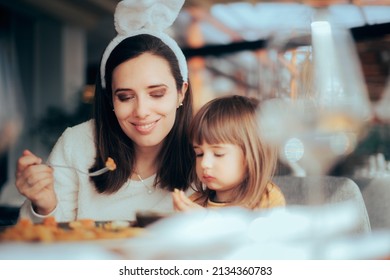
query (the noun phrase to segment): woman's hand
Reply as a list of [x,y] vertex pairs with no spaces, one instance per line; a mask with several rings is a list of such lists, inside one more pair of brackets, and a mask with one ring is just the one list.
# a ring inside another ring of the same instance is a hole
[[18,160],[17,164],[16,179],[16,186],[19,192],[31,201],[34,209],[39,214],[46,215],[53,211],[58,203],[54,189],[54,177],[52,168],[42,163],[42,159],[33,154],[29,150],[25,150],[22,155]]
[[173,206],[175,211],[186,211],[196,209],[204,209],[203,207],[195,203],[188,198],[183,191],[176,189],[172,193],[173,202]]

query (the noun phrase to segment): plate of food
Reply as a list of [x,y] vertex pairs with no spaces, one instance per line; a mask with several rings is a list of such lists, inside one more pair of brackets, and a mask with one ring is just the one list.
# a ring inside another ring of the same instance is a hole
[[82,219],[64,223],[56,221],[54,217],[49,217],[44,219],[42,223],[36,224],[27,219],[20,219],[15,225],[4,228],[0,233],[0,242],[9,242],[11,241],[48,243],[70,241],[88,241],[107,240],[131,238],[143,235],[145,230],[135,225],[134,222],[126,221],[95,221],[91,219]]

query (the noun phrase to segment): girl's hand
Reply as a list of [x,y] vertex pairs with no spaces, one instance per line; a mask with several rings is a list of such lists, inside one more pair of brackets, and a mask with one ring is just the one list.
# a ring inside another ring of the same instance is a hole
[[183,191],[176,189],[172,193],[173,202],[173,206],[175,211],[187,211],[195,209],[204,209],[203,207],[197,204],[192,201],[185,195]]
[[54,210],[57,204],[57,200],[54,189],[54,177],[52,168],[42,163],[42,159],[33,154],[29,150],[25,150],[22,155],[18,160],[17,164],[16,179],[16,186],[19,192],[31,201],[34,209],[38,214],[45,215],[49,214],[50,212]]

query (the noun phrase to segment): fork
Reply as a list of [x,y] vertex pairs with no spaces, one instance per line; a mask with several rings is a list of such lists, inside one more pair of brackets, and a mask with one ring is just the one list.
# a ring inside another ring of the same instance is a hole
[[93,172],[86,172],[77,168],[71,166],[55,164],[47,164],[50,166],[56,168],[65,168],[72,169],[80,173],[87,175],[91,177],[100,175],[108,171],[112,171],[116,169],[116,164],[114,160],[110,157],[108,157],[105,163],[105,167],[102,168]]
[[51,167],[58,168],[65,168],[72,169],[80,173],[87,175],[91,177],[96,176],[98,176],[107,172],[111,170],[107,167],[104,167],[100,169],[93,172],[86,172],[74,167],[70,166],[54,164],[47,164]]

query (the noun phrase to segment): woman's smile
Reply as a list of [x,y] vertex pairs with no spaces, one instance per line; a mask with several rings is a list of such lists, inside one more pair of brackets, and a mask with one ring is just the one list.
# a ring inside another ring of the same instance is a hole
[[159,120],[155,121],[146,123],[132,123],[132,124],[137,131],[142,134],[147,134],[151,133],[153,129],[157,124],[157,123]]

